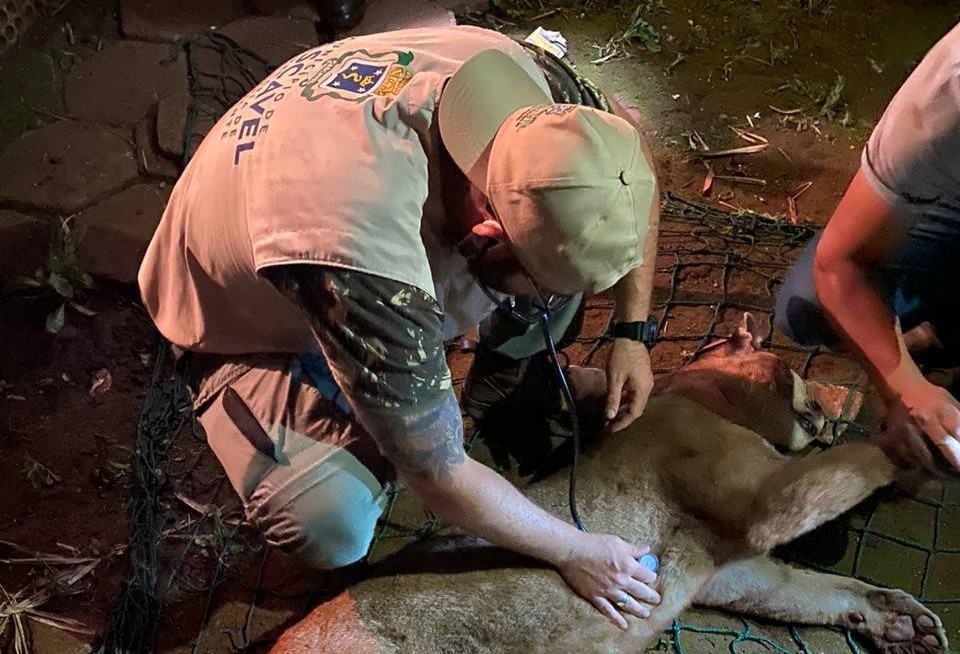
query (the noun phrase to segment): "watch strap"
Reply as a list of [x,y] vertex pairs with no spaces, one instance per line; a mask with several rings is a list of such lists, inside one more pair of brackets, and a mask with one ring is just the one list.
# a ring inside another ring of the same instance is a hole
[[649,347],[655,344],[659,337],[659,324],[655,317],[651,316],[644,321],[628,322],[614,322],[610,331],[610,335],[614,338],[624,338],[641,342],[645,344]]

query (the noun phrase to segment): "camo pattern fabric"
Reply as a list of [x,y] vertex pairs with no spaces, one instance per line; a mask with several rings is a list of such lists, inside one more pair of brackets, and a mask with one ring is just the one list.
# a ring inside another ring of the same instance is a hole
[[418,288],[382,277],[340,269],[324,267],[315,269],[320,276],[319,284],[324,290],[324,315],[320,317],[324,332],[320,336],[329,365],[344,393],[356,410],[399,413],[418,411],[440,404],[452,388],[451,377],[446,362],[441,330],[442,311],[434,300]]

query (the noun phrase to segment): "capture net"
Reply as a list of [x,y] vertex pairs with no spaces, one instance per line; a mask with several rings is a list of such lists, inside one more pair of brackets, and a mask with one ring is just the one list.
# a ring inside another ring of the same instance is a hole
[[18,43],[22,41],[24,35],[31,25],[38,17],[55,9],[54,3],[48,0],[0,0],[0,55],[11,49]]
[[[175,651],[192,652],[260,652],[283,630],[344,581],[335,574],[308,574],[265,545],[246,523],[233,491],[194,423],[183,388],[177,383],[169,350],[161,344],[137,433],[136,477],[131,491],[130,570],[101,652]],[[664,336],[652,355],[657,374],[667,373],[696,357],[712,340],[730,335],[744,311],[752,311],[766,328],[764,346],[787,358],[804,377],[829,384],[835,399],[834,442],[863,437],[873,425],[868,389],[857,366],[828,352],[793,347],[771,327],[772,299],[786,271],[813,233],[810,228],[751,213],[733,214],[669,195],[664,201],[655,286],[655,301]],[[936,483],[911,491],[886,491],[782,552],[786,558],[820,569],[906,590],[932,607],[944,620],[952,641],[960,641],[960,485]],[[777,624],[696,609],[686,612],[650,651],[707,654],[711,652],[829,654],[865,651],[850,634],[838,630]],[[192,105],[184,140],[188,159],[212,122],[270,71],[266,61],[215,32],[183,43],[189,58]],[[436,530],[439,524],[401,490],[393,494],[369,555],[371,563]],[[612,300],[601,295],[588,303],[582,336],[565,351],[572,364],[602,365],[609,342],[604,336],[612,314]],[[457,389],[462,386],[471,357],[452,348],[449,358]]]

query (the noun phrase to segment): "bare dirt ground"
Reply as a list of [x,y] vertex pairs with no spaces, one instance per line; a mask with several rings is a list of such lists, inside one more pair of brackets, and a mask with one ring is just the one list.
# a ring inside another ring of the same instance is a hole
[[[960,2],[875,0],[867,7],[857,0],[657,0],[619,5],[586,1],[555,7],[547,0],[506,16],[505,31],[524,35],[537,25],[563,32],[580,70],[602,88],[622,95],[640,107],[646,134],[655,151],[663,190],[731,209],[743,208],[819,225],[824,223],[856,168],[861,147],[890,97],[927,49],[958,20]],[[0,584],[11,594],[41,579],[54,580],[55,594],[41,609],[83,622],[93,635],[75,637],[34,622],[36,653],[81,652],[106,626],[126,568],[126,501],[139,411],[150,376],[155,342],[151,326],[132,288],[102,283],[81,298],[93,315],[70,312],[67,326],[55,337],[44,332],[44,322],[53,304],[0,298],[0,490],[0,538],[23,549],[0,543],[0,558],[29,558],[28,551],[98,562],[73,584],[61,572],[76,573],[83,565],[0,564]],[[54,17],[41,21],[22,44],[0,60],[0,149],[24,131],[55,120],[63,110],[62,85],[66,70],[117,37],[112,0],[75,0]],[[201,503],[229,503],[230,496],[200,438],[180,437],[171,455],[173,474],[191,478],[182,495]],[[273,555],[264,576],[269,589],[249,633],[268,634],[293,614],[284,598],[307,593],[318,577],[300,574]],[[204,616],[206,595],[181,586],[170,603],[158,651],[189,651]],[[185,520],[175,537],[204,538],[183,563],[197,588],[208,588],[217,535],[208,529],[189,531],[201,521],[198,513],[180,505]],[[222,593],[212,622],[243,624],[248,604],[243,583]],[[712,161],[713,187],[703,193],[707,170],[697,153],[768,143],[763,152]],[[640,31],[660,45],[652,52],[638,39],[617,40],[633,24],[636,9],[651,29]],[[672,333],[700,331],[696,310],[673,315]],[[230,651],[229,638],[208,626],[213,635],[195,651]],[[0,252],[6,266],[30,255],[26,248]],[[668,345],[660,357],[664,365],[676,360],[678,346]],[[766,296],[762,280],[754,280],[748,294]],[[952,640],[960,640],[957,620],[946,618]],[[258,553],[242,564],[256,578]],[[843,365],[820,373],[847,374]],[[788,198],[795,195],[796,217],[790,211]],[[660,277],[658,292],[662,298],[667,281]],[[701,640],[694,652],[711,651]],[[455,377],[465,364],[455,361]]]

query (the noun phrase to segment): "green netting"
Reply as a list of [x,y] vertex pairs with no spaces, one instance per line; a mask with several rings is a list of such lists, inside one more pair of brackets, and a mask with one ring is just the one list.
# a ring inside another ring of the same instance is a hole
[[[190,421],[185,396],[174,378],[172,359],[162,346],[144,406],[137,442],[137,475],[131,492],[130,573],[101,652],[169,651],[172,631],[175,645],[194,652],[253,651],[321,599],[328,588],[320,581],[311,591],[285,593],[284,587],[268,580],[274,561],[269,550],[245,524],[228,483]],[[652,355],[657,374],[673,371],[699,354],[708,343],[731,332],[743,310],[753,311],[767,326],[765,345],[790,361],[805,377],[868,392],[857,367],[827,352],[793,347],[772,330],[770,318],[773,294],[812,230],[755,214],[732,214],[668,195],[664,205],[654,299],[665,334]],[[845,554],[828,560],[799,551],[785,554],[812,567],[906,589],[930,605],[960,612],[955,555],[960,553],[960,512],[951,508],[960,502],[960,488],[954,483],[914,497],[894,491],[863,505],[831,532]],[[699,611],[684,614],[651,650],[686,654],[716,651],[816,654],[861,651],[850,634],[828,629],[779,625]],[[265,61],[218,34],[208,34],[183,43],[189,58],[192,102],[184,140],[187,161],[210,123],[269,71]],[[440,525],[401,491],[394,492],[368,558],[374,562],[406,543],[433,533]],[[600,364],[608,342],[603,336],[613,313],[610,298],[598,297],[588,303],[585,333],[565,351],[572,363]],[[833,426],[842,439],[859,438],[869,431],[870,420],[845,413]],[[458,388],[469,363],[469,356],[452,350],[449,359]],[[883,557],[897,565],[882,566]]]

